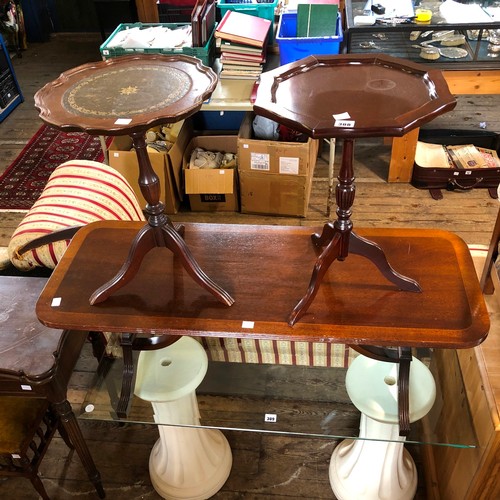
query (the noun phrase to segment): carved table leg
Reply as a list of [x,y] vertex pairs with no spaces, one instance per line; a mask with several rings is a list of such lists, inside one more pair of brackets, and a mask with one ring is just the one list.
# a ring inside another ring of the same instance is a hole
[[348,256],[350,248],[353,253],[358,254],[371,260],[385,277],[404,291],[421,291],[419,284],[414,280],[397,273],[389,264],[382,249],[376,244],[358,236],[352,232],[351,209],[354,202],[355,192],[353,163],[354,145],[354,139],[345,139],[343,145],[342,161],[338,178],[338,183],[336,188],[337,218],[333,223],[329,222],[324,226],[321,234],[315,234],[311,236],[313,243],[316,247],[326,247],[319,256],[315,264],[308,288],[305,294],[297,304],[288,318],[289,325],[293,326],[306,312],[312,302],[329,267],[336,260],[343,261]]
[[221,302],[229,306],[234,303],[234,299],[204,273],[192,255],[182,237],[184,227],[175,228],[169,218],[164,212],[164,205],[160,201],[160,180],[152,168],[147,151],[144,132],[138,132],[131,135],[138,159],[139,165],[139,184],[142,193],[147,202],[145,210],[148,216],[148,224],[140,230],[133,242],[126,261],[116,275],[92,294],[90,300],[91,305],[104,301],[115,291],[130,281],[138,271],[144,256],[152,249],[156,247],[165,247],[170,249],[181,261],[188,274],[200,285],[210,292]]
[[362,256],[370,260],[379,270],[384,277],[389,281],[393,283],[401,289],[406,291],[421,292],[422,290],[418,282],[395,271],[389,263],[384,252],[376,243],[361,237],[353,232],[350,235],[349,249],[351,253]]
[[64,428],[82,463],[87,473],[89,478],[94,485],[100,499],[105,497],[105,492],[102,485],[100,474],[96,467],[80,429],[70,404],[66,399],[59,403],[53,403],[52,405],[56,413],[61,418],[61,423]]
[[399,436],[406,436],[410,433],[409,406],[410,368],[410,364],[412,360],[412,351],[410,347],[386,348],[377,346],[359,345],[350,345],[351,348],[366,357],[379,361],[390,363],[398,363],[398,412]]
[[135,372],[133,357],[133,342],[136,334],[124,333],[119,336],[123,354],[123,365],[122,384],[120,396],[116,409],[116,413],[119,418],[126,418],[131,400],[132,389],[134,384]]
[[307,292],[297,304],[289,316],[288,321],[289,326],[293,326],[300,317],[306,312],[316,295],[324,275],[333,261],[339,258],[341,234],[337,233],[334,236],[318,258],[315,264],[309,286]]

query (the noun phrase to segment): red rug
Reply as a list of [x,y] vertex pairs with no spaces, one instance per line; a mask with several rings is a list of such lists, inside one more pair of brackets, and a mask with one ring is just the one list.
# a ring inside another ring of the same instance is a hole
[[[80,132],[71,132],[65,133],[46,125],[42,126],[0,178],[0,210],[28,210],[39,197],[49,177],[55,168],[62,163],[69,160],[80,159],[102,161],[104,158],[99,137]],[[113,138],[107,138],[108,147]]]

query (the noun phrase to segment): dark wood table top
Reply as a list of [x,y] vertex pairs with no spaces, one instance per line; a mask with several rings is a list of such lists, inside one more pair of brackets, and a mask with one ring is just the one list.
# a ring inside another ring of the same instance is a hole
[[195,257],[210,277],[216,280],[235,298],[235,303],[228,308],[194,282],[171,253],[159,247],[148,253],[133,280],[104,302],[91,306],[88,299],[93,291],[116,273],[126,258],[129,245],[143,223],[104,221],[90,224],[77,233],[39,298],[36,309],[39,320],[51,327],[133,333],[228,337],[244,337],[390,346],[422,346],[444,348],[465,348],[475,346],[484,340],[489,330],[489,319],[472,260],[466,244],[454,234],[439,230],[402,229],[363,229],[358,234],[380,244],[395,270],[417,280],[423,289],[422,293],[402,292],[384,279],[370,261],[352,254],[343,262],[335,262],[325,276],[314,302],[301,320],[292,327],[287,324],[288,315],[308,286],[316,255],[310,236],[315,228],[278,226],[186,224],[185,239]]
[[0,393],[4,394],[45,396],[52,402],[59,402],[65,395],[66,387],[72,372],[73,367],[87,338],[86,332],[82,331],[68,332],[62,329],[50,328],[40,323],[35,312],[36,302],[48,279],[46,278],[0,276],[0,301],[2,308],[0,315]]
[[99,473],[84,439],[67,397],[67,386],[82,348],[87,338],[88,333],[82,330],[72,331],[48,328],[39,322],[35,313],[35,305],[41,291],[46,284],[47,278],[17,277],[0,276],[0,301],[2,308],[0,315],[0,395],[45,398],[51,403],[62,424],[69,439],[80,458],[89,478],[96,488],[99,498],[104,498],[105,494]]
[[2,308],[0,315],[0,370],[15,373],[23,372],[27,377],[36,378],[48,374],[54,366],[56,359],[56,355],[59,350],[63,335],[62,330],[49,328],[40,323],[35,313],[35,304],[48,279],[40,278],[9,277],[1,276],[0,281],[0,301]]
[[399,137],[457,106],[456,99],[450,92],[445,79],[440,70],[399,58],[377,53],[369,54],[313,55],[266,72],[261,75],[256,101],[254,105],[255,112],[315,138]]
[[196,112],[217,86],[217,77],[213,70],[203,65],[199,59],[182,55],[152,55],[140,54],[114,58],[85,64],[66,71],[55,80],[48,83],[35,94],[35,107],[39,109],[42,120],[51,125],[64,130],[83,130],[90,134],[111,135],[123,135],[143,130],[157,124],[179,121]]

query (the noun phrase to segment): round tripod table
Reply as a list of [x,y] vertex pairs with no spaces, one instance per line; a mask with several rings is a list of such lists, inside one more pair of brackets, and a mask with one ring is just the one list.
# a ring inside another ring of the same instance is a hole
[[164,211],[164,205],[160,201],[160,180],[152,168],[146,148],[145,133],[151,127],[159,124],[176,122],[188,117],[200,109],[202,104],[213,92],[217,83],[217,75],[196,58],[180,55],[143,55],[125,56],[83,65],[62,73],[57,79],[47,84],[35,94],[35,104],[43,121],[63,131],[82,131],[96,135],[130,135],[139,162],[139,186],[147,203],[145,210],[149,221],[138,233],[132,245],[127,259],[115,277],[97,289],[90,297],[90,304],[102,302],[133,278],[137,272],[145,255],[154,247],[167,247],[178,257],[191,277],[226,305],[232,305],[234,299],[206,275],[197,263],[183,239],[184,226],[175,227]]
[[409,61],[380,54],[372,55],[349,54],[334,56],[310,56],[262,74],[254,108],[255,112],[314,138],[343,138],[343,155],[336,189],[337,219],[324,225],[322,234],[312,234],[313,244],[322,250],[316,262],[308,289],[289,316],[289,324],[293,325],[307,311],[317,292],[322,279],[330,265],[336,260],[343,261],[351,251],[372,261],[387,279],[403,290],[418,292],[421,288],[417,282],[396,272],[389,264],[382,249],[372,242],[358,236],[352,231],[351,210],[355,196],[353,161],[355,139],[363,137],[386,137],[401,136],[453,108],[456,103],[441,72]]

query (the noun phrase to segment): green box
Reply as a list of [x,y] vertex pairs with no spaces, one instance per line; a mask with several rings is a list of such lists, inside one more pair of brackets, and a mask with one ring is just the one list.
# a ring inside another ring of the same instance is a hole
[[213,31],[207,43],[204,47],[190,47],[172,48],[168,47],[162,48],[135,48],[107,47],[116,35],[124,30],[135,28],[146,29],[151,27],[160,26],[166,27],[172,29],[191,24],[188,23],[121,23],[110,36],[100,47],[101,56],[104,60],[119,56],[139,54],[156,54],[173,55],[180,54],[194,57],[200,59],[205,66],[211,67],[215,61],[216,51],[214,33]]

